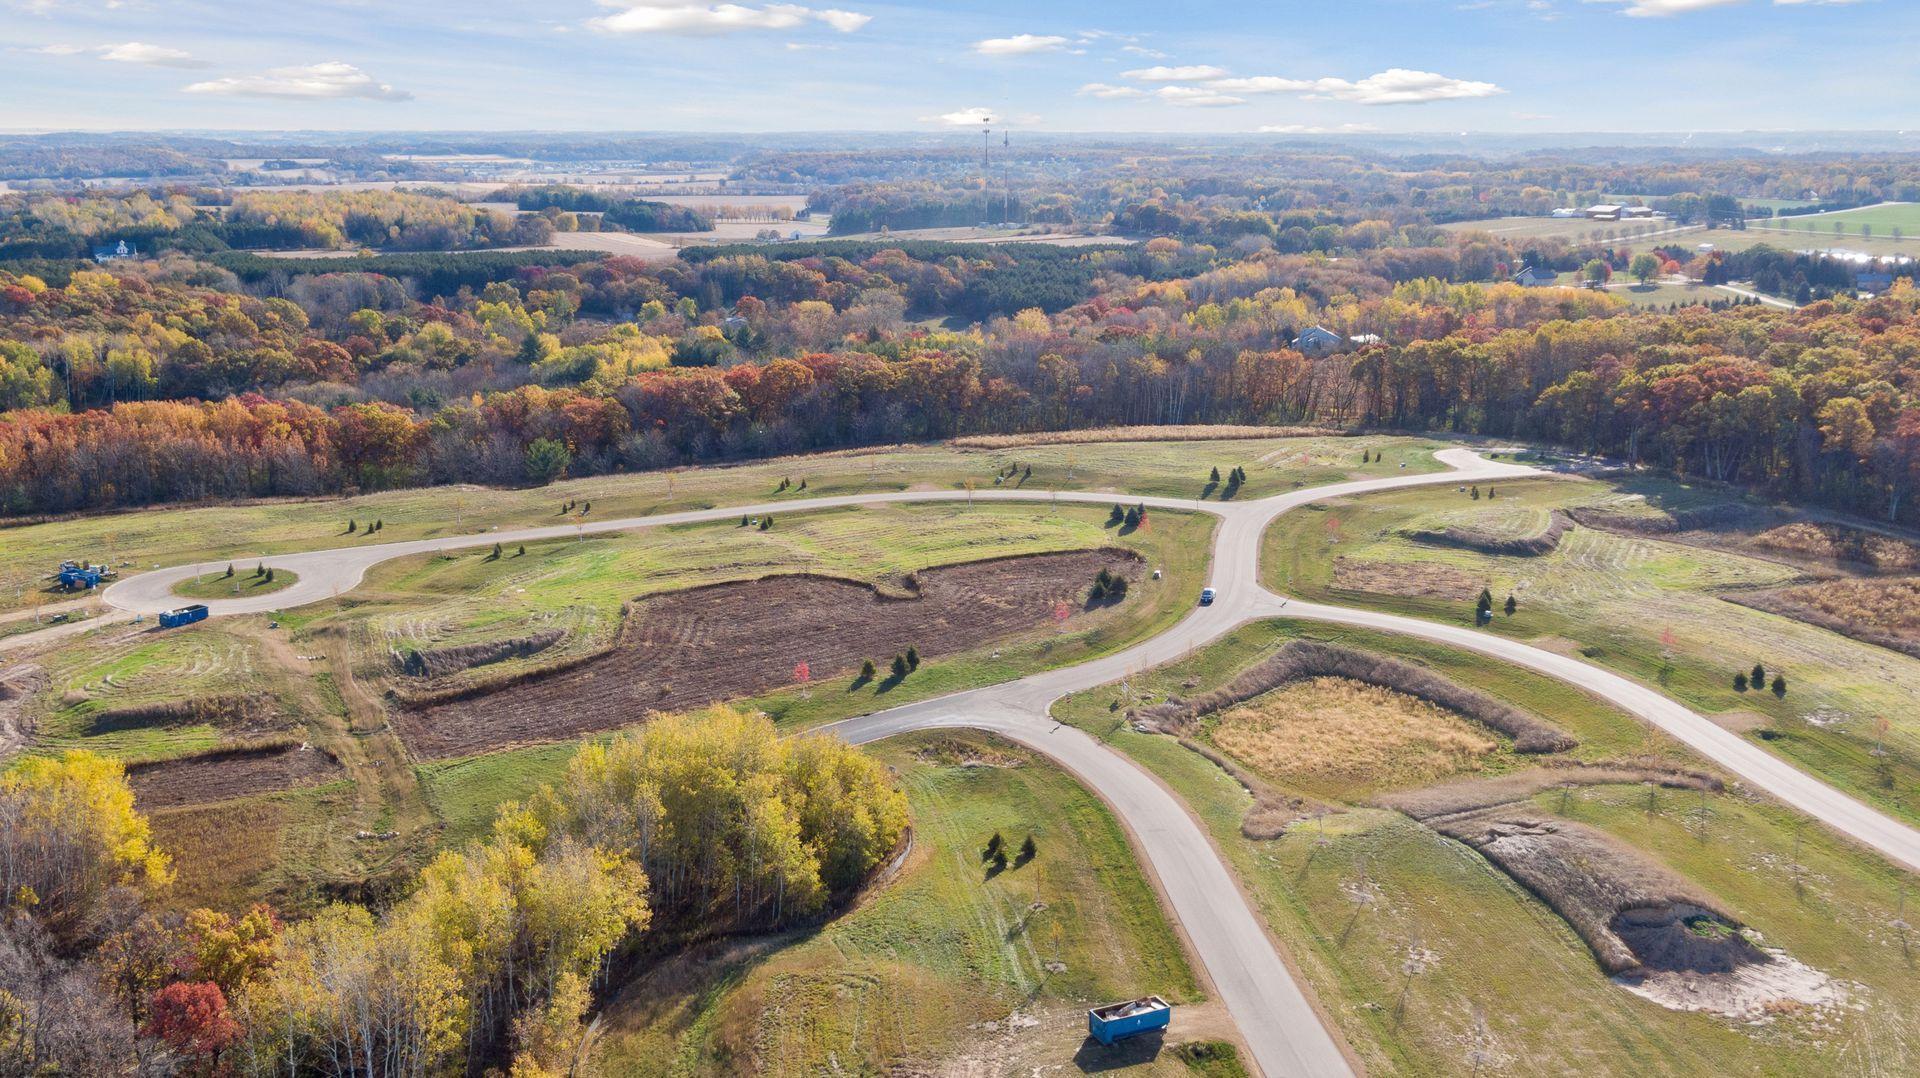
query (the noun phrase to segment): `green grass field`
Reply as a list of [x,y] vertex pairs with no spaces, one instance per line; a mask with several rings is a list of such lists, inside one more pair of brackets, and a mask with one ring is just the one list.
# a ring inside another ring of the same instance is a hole
[[212,573],[181,582],[173,588],[174,593],[187,598],[202,599],[240,598],[271,594],[291,586],[299,580],[297,574],[283,569],[276,569],[271,580],[254,570],[246,570],[236,567],[233,576],[229,577],[225,572]]
[[[1442,620],[1471,621],[1471,601],[1401,596],[1333,587],[1334,558],[1359,566],[1427,567],[1491,589],[1498,603],[1511,592],[1520,604],[1516,617],[1497,616],[1487,630],[1563,649],[1576,647],[1587,658],[1663,691],[1855,794],[1909,819],[1920,819],[1920,721],[1910,706],[1920,693],[1920,661],[1802,623],[1725,602],[1720,593],[1779,584],[1799,576],[1793,568],[1739,554],[1575,527],[1552,554],[1532,558],[1500,557],[1418,543],[1407,535],[1416,529],[1477,522],[1569,504],[1603,504],[1647,508],[1646,495],[1670,509],[1728,497],[1724,494],[1652,481],[1636,482],[1635,493],[1601,484],[1558,481],[1500,485],[1499,499],[1474,501],[1450,487],[1384,494],[1283,517],[1266,538],[1262,573],[1270,585],[1288,594]],[[1731,679],[1757,662],[1788,678],[1789,693],[1735,692]],[[1893,727],[1879,754],[1874,724],[1883,715]]]
[[[1091,489],[1179,497],[1200,497],[1211,467],[1245,466],[1249,478],[1240,495],[1246,499],[1357,476],[1435,469],[1433,442],[1422,439],[1313,437],[1034,445],[981,450],[939,444],[829,453],[754,463],[569,480],[538,488],[495,489],[470,486],[421,488],[342,498],[294,499],[140,511],[64,520],[7,529],[9,558],[0,568],[0,610],[28,606],[36,594],[48,599],[46,575],[64,558],[80,556],[109,561],[124,572],[200,561],[234,561],[250,566],[263,556],[300,550],[480,533],[492,527],[556,525],[587,519],[600,520],[684,510],[866,492],[995,488],[995,477],[1017,462],[1022,475],[1001,482],[1031,489]],[[1363,448],[1385,458],[1361,465]],[[365,528],[377,520],[383,527],[370,539]],[[775,492],[782,478],[793,480],[788,490]]]
[[[1513,240],[1538,239],[1563,239],[1570,243],[1628,241],[1654,233],[1665,233],[1677,227],[1666,221],[1596,221],[1583,218],[1557,218],[1529,216],[1485,219],[1450,223],[1441,227],[1454,233],[1486,232],[1499,238]],[[1672,237],[1658,236],[1658,242],[1678,241],[1689,236],[1689,231]]]
[[[1897,1073],[1914,1067],[1920,1043],[1919,979],[1902,928],[1904,879],[1899,872],[1791,813],[1741,797],[1655,791],[1650,808],[1646,787],[1597,786],[1576,791],[1563,804],[1568,817],[1596,826],[1688,876],[1789,954],[1851,985],[1848,1005],[1825,1013],[1784,1014],[1753,1026],[1663,1008],[1611,983],[1564,920],[1469,849],[1393,812],[1359,806],[1295,827],[1277,841],[1246,840],[1238,826],[1252,799],[1224,771],[1169,737],[1136,733],[1122,721],[1117,688],[1107,686],[1060,701],[1055,716],[1102,737],[1162,778],[1194,808],[1371,1074],[1498,1074]],[[1646,756],[1692,764],[1676,745],[1573,688],[1460,651],[1354,630],[1268,621],[1247,626],[1189,659],[1133,679],[1136,700],[1206,690],[1276,645],[1299,636],[1399,654],[1537,712],[1583,739],[1574,756],[1592,759]],[[1559,794],[1539,796],[1535,807],[1550,817],[1564,808]]]
[[1868,235],[1893,239],[1896,230],[1908,238],[1920,237],[1920,203],[1889,203],[1880,205],[1824,213],[1771,218],[1749,223],[1749,229],[1764,227],[1769,230],[1782,229],[1791,233],[1807,233],[1815,236],[1832,237],[1836,236],[1857,237]]
[[223,737],[219,728],[204,722],[112,722],[101,719],[103,713],[202,697],[279,693],[290,673],[275,669],[251,638],[211,623],[161,635],[119,629],[102,642],[75,642],[40,660],[50,676],[50,687],[32,702],[36,734],[30,751],[52,753],[82,748],[129,760],[161,759],[214,748]]
[[[1175,937],[1111,813],[1067,775],[1023,749],[976,734],[922,734],[885,743],[875,750],[897,769],[911,802],[914,847],[898,877],[820,929],[673,958],[628,987],[609,1008],[592,1062],[594,1073],[613,1075],[971,1073],[1050,1073],[1072,1065],[1085,1037],[1085,1007],[1151,991],[1185,1005],[1200,994]],[[996,830],[1016,847],[1031,832],[1039,852],[1032,862],[992,874],[979,852]],[[1121,1073],[1176,1075],[1186,1068],[1167,1051]],[[1126,1055],[1082,1055],[1103,1070]]]

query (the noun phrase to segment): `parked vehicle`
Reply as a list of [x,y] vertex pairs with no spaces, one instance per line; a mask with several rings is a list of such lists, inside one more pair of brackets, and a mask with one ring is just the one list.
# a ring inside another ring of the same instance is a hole
[[1212,605],[1217,596],[1216,590],[1210,586],[1201,590],[1199,602],[1201,606],[1208,606]]
[[1156,994],[1092,1009],[1088,1013],[1088,1033],[1102,1045],[1110,1045],[1118,1040],[1151,1030],[1166,1028],[1170,1022],[1171,1006],[1163,999]]
[[209,608],[204,604],[194,604],[161,613],[158,619],[161,628],[179,627],[206,619],[209,614]]

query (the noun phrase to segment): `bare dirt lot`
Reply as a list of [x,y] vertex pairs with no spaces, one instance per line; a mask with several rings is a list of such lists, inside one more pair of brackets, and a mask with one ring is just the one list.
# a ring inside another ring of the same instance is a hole
[[346,775],[343,768],[332,757],[320,750],[298,745],[282,745],[260,750],[225,750],[129,768],[129,780],[142,811],[216,802],[255,794],[317,784]]
[[873,658],[884,689],[891,658],[913,645],[923,658],[940,658],[1065,618],[1084,616],[1089,585],[1101,568],[1134,579],[1141,570],[1137,555],[1108,549],[989,560],[923,570],[907,580],[903,595],[888,594],[865,583],[812,575],[786,575],[669,592],[636,602],[616,646],[604,654],[499,687],[399,709],[394,720],[411,751],[420,758],[457,757],[518,743],[556,740],[630,725],[650,713],[679,711],[726,699],[750,696],[795,683],[802,662],[814,680],[844,674]]

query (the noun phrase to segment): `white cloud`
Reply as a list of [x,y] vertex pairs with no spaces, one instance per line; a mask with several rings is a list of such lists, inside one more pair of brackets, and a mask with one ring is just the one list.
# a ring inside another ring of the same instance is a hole
[[1096,82],[1083,85],[1076,91],[1077,95],[1109,99],[1137,98],[1147,96],[1146,91],[1138,88]]
[[1068,38],[1061,36],[1021,34],[1009,37],[984,39],[974,43],[973,51],[985,55],[1021,55],[1062,50],[1070,43]]
[[1222,78],[1229,74],[1224,68],[1208,65],[1164,66],[1158,65],[1152,67],[1130,70],[1123,73],[1126,77],[1149,82],[1189,82]]
[[1246,104],[1245,99],[1202,87],[1173,85],[1163,87],[1155,92],[1155,96],[1169,104],[1184,107],[1228,107]]
[[1227,92],[1262,93],[1307,92],[1316,89],[1316,82],[1312,80],[1303,80],[1272,76],[1253,76],[1209,80],[1206,85],[1213,89]]
[[1160,50],[1138,45],[1131,44],[1122,46],[1120,51],[1148,59],[1163,59],[1168,58],[1168,54]]
[[375,80],[353,65],[338,61],[332,61],[312,65],[272,69],[260,75],[222,78],[190,84],[183,91],[198,94],[296,99],[334,99],[357,98],[388,101],[403,101],[412,99],[412,94]]
[[201,60],[182,50],[138,42],[128,42],[123,44],[101,47],[97,50],[102,60],[181,68],[202,68],[211,66],[207,61]]
[[1312,96],[1371,105],[1411,104],[1438,101],[1489,97],[1506,92],[1494,83],[1457,79],[1429,72],[1393,68],[1355,82],[1334,78],[1315,79]]
[[30,51],[48,55],[76,55],[88,51],[84,47],[70,44],[49,44]]
[[995,116],[991,109],[983,107],[971,107],[933,116],[924,116],[919,118],[921,122],[936,123],[958,127],[978,127],[987,125],[995,120]]
[[810,21],[822,23],[843,34],[857,31],[871,21],[871,15],[839,9],[815,9],[792,3],[777,3],[756,7],[730,3],[694,4],[665,0],[602,0],[607,6],[624,8],[613,14],[589,20],[590,27],[614,34],[671,34],[697,36],[721,35],[743,31],[797,29]]
[[[1589,3],[1605,3],[1623,5],[1622,13],[1628,16],[1658,18],[1744,3],[1747,0],[1585,0]],[[1773,0],[1774,6],[1845,6],[1858,2],[1858,0]]]

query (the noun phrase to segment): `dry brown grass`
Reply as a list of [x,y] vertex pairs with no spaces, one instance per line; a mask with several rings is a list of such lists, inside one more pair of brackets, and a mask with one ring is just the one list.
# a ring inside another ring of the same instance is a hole
[[1419,564],[1368,561],[1340,557],[1335,559],[1331,584],[1335,590],[1352,591],[1397,596],[1469,601],[1475,598],[1484,585],[1481,579],[1449,566],[1423,563]]
[[1752,540],[1755,545],[1770,550],[1831,561],[1859,563],[1881,571],[1912,571],[1920,567],[1920,546],[1897,538],[1843,525],[1800,522],[1784,525],[1758,534]]
[[1027,446],[1115,442],[1233,440],[1325,436],[1336,436],[1346,433],[1337,429],[1307,426],[1189,425],[1134,426],[1002,435],[978,435],[952,439],[951,445],[961,448],[997,450]]
[[1920,657],[1920,577],[1837,579],[1749,593],[1732,592],[1721,595],[1730,602],[1800,620],[1872,644]]
[[1128,713],[1139,728],[1162,731],[1182,731],[1196,720],[1253,699],[1290,682],[1321,677],[1341,678],[1399,692],[1471,719],[1514,740],[1514,750],[1524,753],[1556,753],[1575,748],[1576,740],[1559,729],[1486,694],[1457,683],[1432,670],[1378,654],[1316,642],[1295,640],[1287,643],[1222,686],[1188,700],[1177,697]]
[[1334,677],[1318,677],[1297,682],[1221,714],[1211,734],[1214,743],[1258,772],[1309,790],[1406,785],[1477,769],[1483,757],[1499,748],[1499,742],[1450,712],[1425,701],[1375,685]]

